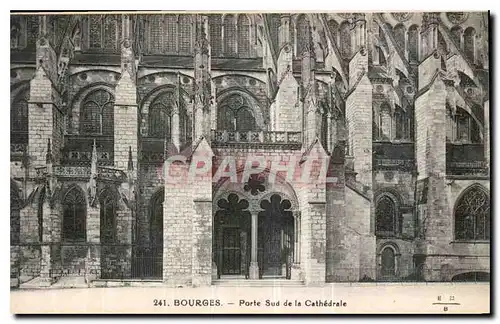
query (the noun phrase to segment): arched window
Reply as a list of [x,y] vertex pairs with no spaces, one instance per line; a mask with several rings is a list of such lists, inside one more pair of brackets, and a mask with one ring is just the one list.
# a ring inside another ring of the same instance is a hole
[[121,29],[121,16],[115,15],[90,15],[88,18],[88,46],[89,50],[92,50],[115,53],[119,51],[120,47]]
[[115,194],[109,188],[100,195],[100,243],[111,243],[116,242],[116,223],[117,199]]
[[328,22],[328,27],[330,31],[332,38],[336,45],[338,46],[339,29],[339,25],[334,19],[330,19]]
[[410,119],[409,121],[408,114],[401,108],[396,106],[395,115],[396,128],[395,133],[395,139],[398,140],[409,139],[410,137]]
[[236,24],[234,16],[230,14],[225,16],[223,24],[224,28],[223,32],[224,46],[224,51],[225,55],[232,56],[236,54],[237,39],[236,30]]
[[441,32],[438,31],[438,52],[442,54],[442,55],[446,55],[448,52],[448,46]]
[[10,192],[10,237],[11,245],[17,245],[20,241],[20,214],[21,202],[18,189],[11,181]]
[[38,38],[39,32],[39,22],[40,16],[36,15],[37,16],[26,16],[26,29],[27,33],[26,42],[26,48],[29,49],[35,50],[36,46],[36,42]]
[[28,111],[29,91],[24,91],[17,96],[16,96],[11,106],[11,123],[12,141],[16,136],[16,139],[25,138],[27,144],[27,136],[23,136],[23,134],[27,134],[28,130]]
[[62,239],[65,241],[86,241],[86,202],[82,190],[76,187],[72,187],[66,194],[63,200],[63,210],[62,233]]
[[250,57],[250,20],[248,16],[241,13],[238,17],[238,53],[240,57]]
[[109,92],[102,89],[98,89],[88,94],[83,101],[82,106],[80,129],[80,133],[85,134],[93,134],[114,135],[114,96]]
[[179,17],[179,53],[184,54],[190,54],[192,51],[192,39],[193,41],[192,32],[192,24],[191,15],[181,14]]
[[310,37],[309,22],[307,18],[303,13],[298,19],[297,22],[296,30],[297,36],[296,35],[297,47],[296,46],[297,50],[296,56],[300,57],[301,56],[303,55],[305,50],[306,50],[308,42],[310,41]]
[[406,37],[406,30],[404,25],[402,24],[398,24],[394,27],[393,31],[394,37],[398,47],[402,50],[405,51]]
[[250,107],[244,97],[238,94],[233,94],[224,99],[219,106],[218,128],[222,130],[233,131],[254,131],[259,130],[251,107]]
[[386,103],[383,103],[380,108],[379,123],[379,132],[380,130],[379,136],[379,140],[386,141],[390,141],[392,138],[392,123],[391,110],[390,106]]
[[345,59],[350,59],[350,58],[352,54],[351,49],[352,45],[351,42],[350,23],[346,21],[345,21],[341,24],[340,29],[340,48],[341,56]]
[[397,210],[395,202],[388,196],[384,195],[377,201],[376,210],[376,231],[377,235],[384,236],[394,236],[397,228],[396,224],[397,220]]
[[473,186],[465,191],[457,203],[455,210],[455,238],[458,240],[490,240],[490,198],[488,193],[479,186]]
[[455,26],[451,28],[450,32],[453,40],[460,50],[462,49],[462,39],[463,31],[461,27],[459,26]]
[[280,49],[279,48],[281,44],[279,44],[279,29],[281,25],[281,19],[279,14],[270,14],[270,34],[271,40],[273,44],[276,49]]
[[408,45],[409,59],[410,63],[418,63],[418,27],[415,25],[411,25],[408,31]]
[[211,55],[215,57],[221,56],[222,52],[222,30],[221,15],[217,15],[213,14],[214,15],[209,15],[209,27],[210,37]]
[[24,47],[24,40],[23,33],[24,31],[22,27],[22,21],[21,17],[17,16],[11,16],[10,19],[10,31],[11,49],[19,49]]
[[474,29],[475,28],[470,27],[465,30],[464,35],[464,52],[465,56],[469,61],[470,62],[474,64],[475,62],[475,37],[476,33]]
[[172,111],[175,100],[173,92],[169,91],[161,94],[157,97],[155,99],[150,106],[149,111],[149,135],[150,137],[171,139],[172,119]]
[[394,277],[396,274],[396,266],[395,251],[390,247],[385,247],[382,252],[381,255],[381,273],[383,277]]

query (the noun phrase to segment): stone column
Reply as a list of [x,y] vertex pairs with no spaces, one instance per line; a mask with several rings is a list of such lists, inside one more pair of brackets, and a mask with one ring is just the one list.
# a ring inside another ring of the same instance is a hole
[[252,238],[251,239],[251,258],[249,270],[249,279],[259,279],[259,269],[257,255],[258,257],[258,214],[255,210],[252,214],[251,233]]
[[294,257],[292,266],[291,271],[291,280],[301,280],[300,257],[300,212],[294,212],[294,248],[294,252],[293,250]]

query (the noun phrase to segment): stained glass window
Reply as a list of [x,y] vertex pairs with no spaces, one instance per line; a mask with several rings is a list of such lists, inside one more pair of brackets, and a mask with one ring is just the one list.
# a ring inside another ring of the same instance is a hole
[[240,57],[250,57],[250,21],[247,15],[241,14],[238,18],[238,53]]
[[93,134],[114,135],[114,96],[106,90],[100,89],[92,92],[83,100],[82,109],[80,119],[80,132],[83,134]]
[[117,210],[116,201],[116,197],[110,190],[106,190],[105,192],[101,194],[100,209],[100,241],[103,243],[111,243],[116,241],[116,208]]
[[379,123],[380,127],[379,128],[380,132],[379,136],[379,140],[383,140],[387,141],[392,139],[392,123],[391,110],[388,104],[384,103],[383,105],[382,103],[380,110]]
[[119,48],[120,33],[121,27],[120,21],[120,16],[114,15],[90,15],[88,18],[88,42],[90,50],[96,50],[108,52],[117,52]]
[[390,197],[386,196],[382,196],[377,203],[376,210],[376,231],[378,235],[394,235],[396,228],[396,206],[394,201]]
[[462,34],[463,32],[461,27],[459,26],[453,26],[450,31],[452,36],[452,38],[455,43],[458,47],[460,50],[462,47]]
[[464,35],[464,51],[465,57],[470,61],[468,62],[474,63],[475,53],[475,32],[474,28],[470,27],[465,30]]
[[301,56],[306,48],[307,44],[309,41],[309,23],[305,15],[301,15],[298,20],[296,29],[297,31],[297,56]]
[[405,111],[397,106],[395,113],[396,128],[395,139],[400,140],[409,138],[409,120]]
[[279,33],[279,29],[281,24],[281,19],[279,14],[270,14],[270,34],[271,40],[273,44],[276,49],[279,49],[280,46],[278,37]]
[[408,34],[408,42],[409,56],[409,60],[412,64],[418,62],[418,28],[416,25],[412,25],[409,29]]
[[455,212],[455,236],[457,240],[490,240],[490,197],[482,188],[475,186],[466,191],[459,200]]
[[184,15],[179,15],[179,52],[183,54],[190,54],[192,51],[192,19],[191,15]]
[[149,136],[157,138],[164,138],[171,139],[171,134],[172,110],[174,103],[174,96],[172,92],[165,92],[157,97],[152,103],[149,109]]
[[344,59],[350,59],[351,55],[351,39],[350,26],[349,22],[345,21],[341,24],[340,29],[340,50],[341,54]]
[[86,241],[86,204],[84,194],[79,188],[73,187],[66,194],[63,201],[63,214],[62,235],[62,239],[66,241]]
[[177,15],[168,14],[164,16],[164,27],[163,36],[165,41],[164,46],[165,44],[165,49],[167,53],[176,53],[177,51]]
[[210,15],[209,18],[210,41],[211,51],[211,55],[215,57],[221,56],[222,52],[222,32],[221,15]]
[[339,26],[337,22],[333,19],[332,19],[328,21],[328,27],[332,36],[332,38],[336,45],[338,46],[338,42]]
[[14,133],[28,133],[28,102],[29,92],[25,91],[18,95],[15,99],[11,106],[11,131]]
[[404,51],[405,50],[406,36],[406,32],[405,28],[403,24],[399,24],[394,27],[393,32],[395,40],[399,48]]
[[30,49],[35,49],[36,47],[36,42],[38,37],[39,31],[39,22],[40,16],[26,16],[26,28],[27,30],[26,47]]
[[230,131],[255,131],[259,129],[257,125],[251,108],[240,94],[233,94],[222,101],[220,105],[218,123],[219,129]]
[[149,41],[149,49],[151,53],[161,53],[164,47],[163,44],[163,15],[151,15],[147,17],[148,21]]
[[233,15],[226,15],[224,18],[224,51],[226,55],[230,56],[234,56],[236,53],[236,47],[237,41],[236,28],[235,19]]

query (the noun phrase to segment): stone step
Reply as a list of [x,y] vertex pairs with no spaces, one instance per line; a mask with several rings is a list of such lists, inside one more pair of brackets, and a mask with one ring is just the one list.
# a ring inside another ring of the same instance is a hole
[[237,279],[219,279],[212,282],[213,286],[237,287],[242,287],[240,286],[249,287],[247,286],[256,287],[274,287],[272,286],[281,287],[297,287],[304,286],[304,282],[296,280],[276,279],[265,279],[257,280],[241,279],[243,280]]

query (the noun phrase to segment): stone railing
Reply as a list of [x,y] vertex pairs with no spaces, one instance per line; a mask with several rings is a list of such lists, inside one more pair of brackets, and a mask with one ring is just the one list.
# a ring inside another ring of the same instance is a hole
[[212,130],[211,139],[212,143],[221,145],[230,144],[241,144],[245,143],[254,144],[301,144],[301,132],[270,131],[248,131],[244,132],[240,131]]
[[375,167],[378,169],[390,168],[399,169],[413,169],[415,166],[414,160],[408,159],[376,159],[374,160],[375,164]]
[[[90,177],[91,173],[91,166],[68,166],[58,165],[53,167],[53,175],[57,178],[78,179],[86,181]],[[110,181],[114,181],[121,182],[126,181],[127,177],[124,171],[118,169],[107,167],[97,167],[98,175],[98,179]],[[48,167],[44,166],[35,168],[37,178],[42,178],[46,176]]]
[[463,175],[486,174],[487,172],[488,166],[484,156],[484,144],[480,143],[447,143],[446,148],[446,173],[450,175]]

